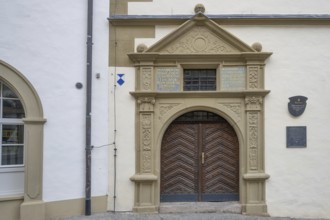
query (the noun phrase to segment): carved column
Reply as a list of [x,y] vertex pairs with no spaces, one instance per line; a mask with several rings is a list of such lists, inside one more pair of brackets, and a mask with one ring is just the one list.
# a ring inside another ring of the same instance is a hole
[[137,160],[138,160],[137,173],[130,179],[135,182],[135,205],[132,211],[141,212],[155,212],[157,211],[155,203],[155,183],[158,177],[153,174],[154,170],[154,163],[153,159],[154,149],[153,131],[154,109],[155,100],[154,97],[140,97],[137,101],[139,112],[137,139],[138,139],[138,143]]
[[263,97],[259,96],[248,96],[245,98],[246,110],[246,156],[247,154],[246,174],[242,175],[245,181],[246,193],[246,197],[245,206],[243,211],[247,214],[267,215],[267,206],[265,200],[265,182],[269,177],[269,175],[265,174],[264,167],[264,144],[263,135],[264,131],[263,122]]

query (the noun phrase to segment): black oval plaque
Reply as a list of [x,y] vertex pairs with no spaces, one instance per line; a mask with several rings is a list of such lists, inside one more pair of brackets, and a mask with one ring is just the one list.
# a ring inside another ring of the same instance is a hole
[[297,117],[301,115],[302,115],[305,110],[307,104],[306,102],[308,98],[303,96],[294,96],[289,98],[290,102],[288,104],[288,109],[291,115]]

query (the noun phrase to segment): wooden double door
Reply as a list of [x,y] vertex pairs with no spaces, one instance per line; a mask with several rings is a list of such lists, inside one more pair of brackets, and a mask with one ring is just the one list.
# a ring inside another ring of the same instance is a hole
[[224,119],[217,115],[210,112],[200,111],[188,113],[176,119],[169,127],[165,133],[162,141],[161,156],[161,193],[160,198],[162,202],[197,201],[232,201],[239,200],[239,146],[237,137],[235,132],[229,123]]

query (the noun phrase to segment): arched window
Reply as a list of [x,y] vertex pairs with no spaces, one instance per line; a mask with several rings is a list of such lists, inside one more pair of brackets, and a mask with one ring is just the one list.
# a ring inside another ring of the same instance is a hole
[[24,127],[22,118],[26,117],[25,116],[25,112],[22,104],[19,98],[11,88],[2,82],[0,82],[0,132],[2,136],[1,142],[0,144],[1,148],[0,153],[0,168],[9,167],[16,167],[24,165]]
[[13,67],[1,60],[0,61],[0,132],[2,136],[0,143],[0,201],[7,207],[12,207],[13,203],[17,209],[17,204],[21,204],[19,212],[22,219],[28,219],[45,218],[45,206],[42,197],[43,152],[43,126],[46,120],[43,116],[43,111],[41,101],[35,89],[25,76]]

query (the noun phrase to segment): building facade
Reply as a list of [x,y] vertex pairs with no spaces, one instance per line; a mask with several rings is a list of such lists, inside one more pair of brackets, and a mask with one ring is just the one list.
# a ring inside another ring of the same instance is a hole
[[[256,1],[182,0],[179,4],[172,0],[111,0],[107,1],[94,1],[93,42],[91,137],[91,201],[93,213],[111,211],[158,212],[161,204],[167,202],[213,202],[234,201],[240,205],[242,214],[318,218],[330,218],[329,205],[330,189],[328,135],[329,87],[328,52],[330,44],[327,40],[330,30],[329,2],[325,0],[309,1]],[[0,95],[1,107],[0,212],[8,219],[50,219],[56,217],[85,214],[86,188],[85,127],[87,82],[86,75],[86,50],[88,1],[46,1],[34,0],[27,3],[17,1],[1,2],[0,25],[2,32],[0,39]]]

